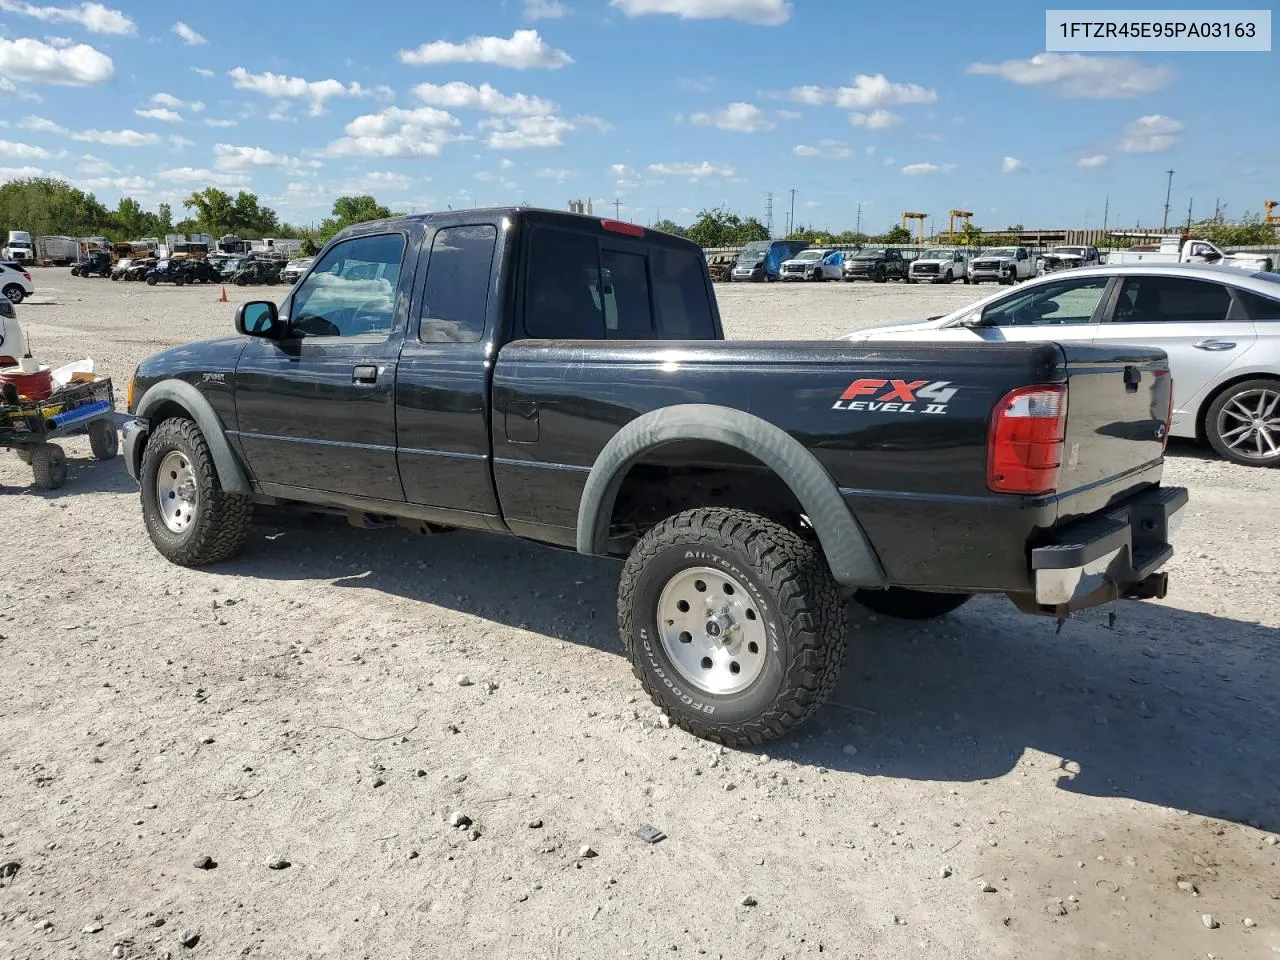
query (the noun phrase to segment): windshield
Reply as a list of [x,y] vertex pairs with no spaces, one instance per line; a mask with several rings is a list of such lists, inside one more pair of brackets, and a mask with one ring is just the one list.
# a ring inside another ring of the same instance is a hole
[[797,254],[794,258],[795,260],[806,261],[821,260],[824,255],[824,251],[816,250],[807,250]]
[[1052,249],[1051,253],[1056,255],[1071,256],[1078,256],[1083,257],[1085,252],[1083,247],[1056,247]]
[[985,252],[981,255],[984,257],[999,258],[1016,258],[1016,250],[1013,248],[994,248]]
[[887,257],[887,251],[883,249],[873,249],[871,250],[863,250],[854,255],[854,259],[873,259]]
[[940,248],[931,248],[924,251],[919,259],[924,260],[945,260],[952,258],[952,251]]

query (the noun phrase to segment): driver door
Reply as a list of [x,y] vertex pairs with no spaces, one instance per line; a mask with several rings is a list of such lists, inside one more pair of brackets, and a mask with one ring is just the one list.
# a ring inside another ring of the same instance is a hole
[[271,486],[302,488],[398,502],[404,498],[396,460],[395,413],[395,380],[421,230],[412,233],[395,231],[353,238],[332,246],[283,302],[280,313],[288,331],[282,340],[250,339],[237,365],[235,391],[239,438],[249,466],[266,493],[288,497],[288,492]]

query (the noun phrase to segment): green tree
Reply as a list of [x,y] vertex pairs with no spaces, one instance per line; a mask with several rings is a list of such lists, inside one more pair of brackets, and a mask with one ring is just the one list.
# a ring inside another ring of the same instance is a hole
[[705,248],[743,245],[749,242],[769,239],[769,231],[756,217],[750,217],[744,220],[737,213],[731,213],[721,208],[714,208],[701,211],[696,222],[684,232],[687,237]]
[[877,238],[879,242],[887,244],[905,244],[910,243],[912,238],[909,230],[900,224],[894,224],[883,234]]
[[113,216],[116,234],[122,239],[134,239],[155,234],[158,221],[156,215],[144,210],[136,200],[130,197],[122,197]]
[[[229,194],[214,187],[209,187],[193,193],[184,201],[184,207],[193,208],[197,211],[196,221],[203,230],[215,236],[220,236],[231,231],[234,220],[234,212],[235,202]],[[185,233],[179,224],[177,231]]]
[[682,237],[688,236],[685,228],[680,226],[670,219],[662,219],[652,225],[652,229],[657,231]]
[[261,205],[257,195],[246,191],[240,191],[232,204],[231,215],[231,232],[253,239],[260,239],[265,236],[273,235],[279,232],[279,223],[277,215],[271,208]]
[[960,243],[966,246],[980,246],[983,242],[983,232],[981,228],[977,227],[967,220],[957,234]]
[[1220,246],[1245,246],[1268,245],[1276,243],[1276,231],[1274,226],[1264,223],[1260,216],[1247,213],[1240,222],[1232,222],[1221,219],[1212,219],[1194,224],[1191,229],[1192,236],[1208,240]]
[[381,205],[370,195],[339,197],[333,204],[331,217],[325,219],[320,226],[317,239],[325,242],[338,232],[348,226],[359,223],[388,218],[393,215],[389,208]]
[[0,184],[0,230],[26,230],[35,235],[69,235],[73,236],[104,235],[114,230],[114,220],[109,210],[90,193],[86,193],[61,180],[53,178],[24,178]]
[[173,225],[171,208],[168,203],[161,203],[158,208],[157,219],[155,231],[158,236],[162,237],[168,233],[173,232]]

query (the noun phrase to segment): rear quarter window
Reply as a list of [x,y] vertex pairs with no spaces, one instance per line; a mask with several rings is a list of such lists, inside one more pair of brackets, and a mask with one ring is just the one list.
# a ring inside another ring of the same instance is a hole
[[1243,305],[1249,318],[1256,321],[1280,321],[1280,289],[1275,297],[1268,297],[1254,292],[1236,288],[1235,293]]

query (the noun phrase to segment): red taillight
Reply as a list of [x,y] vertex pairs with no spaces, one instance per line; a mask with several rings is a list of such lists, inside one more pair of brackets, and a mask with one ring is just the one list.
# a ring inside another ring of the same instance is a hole
[[620,221],[605,219],[601,221],[601,225],[604,230],[635,237],[642,237],[646,234],[644,228],[637,225]]
[[29,282],[32,282],[32,278],[28,272],[24,271],[23,274],[24,278]]
[[1056,490],[1063,458],[1067,409],[1067,387],[1063,383],[1018,388],[1005,395],[996,406],[992,419],[988,445],[988,486],[993,492],[1032,495],[1052,493]]

